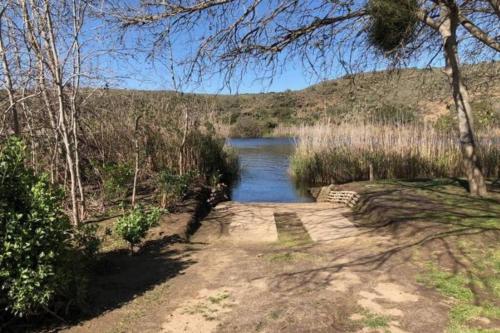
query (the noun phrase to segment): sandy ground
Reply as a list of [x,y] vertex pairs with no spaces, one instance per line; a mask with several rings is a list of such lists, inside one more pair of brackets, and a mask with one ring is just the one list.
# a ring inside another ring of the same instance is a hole
[[[119,306],[67,330],[74,332],[283,332],[441,332],[445,329],[449,305],[434,291],[423,287],[416,282],[419,252],[415,245],[427,236],[425,231],[414,232],[411,227],[394,238],[387,229],[357,227],[352,223],[351,210],[326,203],[290,204],[243,204],[228,202],[217,206],[204,221],[189,243],[169,245],[169,260],[182,267],[171,278],[163,279]],[[381,320],[386,323],[383,328],[376,323]]]

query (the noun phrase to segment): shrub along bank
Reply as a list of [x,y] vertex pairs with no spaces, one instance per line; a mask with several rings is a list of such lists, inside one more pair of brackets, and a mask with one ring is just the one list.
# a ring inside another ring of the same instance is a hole
[[86,273],[88,262],[98,249],[99,242],[93,235],[92,227],[73,228],[64,212],[62,204],[63,192],[51,185],[46,176],[39,176],[25,166],[25,146],[20,140],[12,138],[5,143],[0,153],[0,308],[0,322],[7,322],[11,316],[24,317],[49,312],[54,314],[57,310],[53,308],[58,304],[58,309],[71,309],[70,305],[81,305],[83,301],[87,284]]
[[[57,318],[66,317],[70,312],[79,311],[85,308],[89,277],[102,240],[96,236],[97,224],[72,225],[67,214],[64,188],[50,182],[47,174],[34,172],[27,161],[27,148],[19,138],[11,137],[0,144],[0,322],[8,323],[11,319],[49,314]],[[109,229],[103,237],[113,233],[127,241],[131,250],[141,242],[150,228],[156,225],[163,211],[156,206],[168,207],[181,200],[193,185],[214,185],[222,181],[230,182],[238,168],[236,155],[224,148],[224,140],[212,134],[199,132],[196,136],[192,132],[186,139],[183,166],[193,167],[180,174],[179,169],[161,168],[157,171],[145,167],[138,187],[145,188],[147,208],[136,205],[127,212],[126,207],[130,202],[134,173],[130,163],[110,161],[102,170],[104,197],[109,206],[120,202],[122,218],[118,219],[114,227]]]

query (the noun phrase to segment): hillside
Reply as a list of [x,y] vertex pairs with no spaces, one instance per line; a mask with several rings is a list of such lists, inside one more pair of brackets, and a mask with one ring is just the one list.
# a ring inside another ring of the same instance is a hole
[[[448,109],[453,104],[446,76],[438,69],[427,70],[417,69],[404,69],[396,71],[386,71],[349,75],[335,80],[325,81],[300,91],[288,91],[279,93],[245,94],[234,96],[216,96],[220,120],[233,125],[242,122],[257,122],[265,132],[279,125],[295,125],[304,123],[311,124],[321,119],[328,118],[333,121],[348,120],[353,118],[368,117],[382,118],[390,121],[394,118],[405,120],[412,120],[416,118],[435,121],[442,116],[448,117]],[[485,113],[493,118],[500,109],[500,65],[498,62],[464,67],[464,71],[477,113],[481,114]]]
[[[419,120],[434,121],[448,127],[455,124],[452,99],[447,79],[440,69],[425,70],[419,69],[403,69],[396,71],[385,71],[348,75],[338,79],[325,81],[302,90],[253,94],[225,95],[190,94],[176,95],[170,91],[145,91],[112,89],[96,94],[89,106],[90,109],[109,110],[110,116],[117,116],[117,112],[121,113],[141,109],[145,109],[160,120],[166,117],[176,119],[174,128],[182,128],[179,106],[187,107],[190,113],[192,122],[204,125],[210,123],[223,135],[259,136],[271,134],[276,127],[284,127],[305,124],[313,124],[321,120],[328,120],[335,123],[360,119],[389,122],[395,121],[404,122]],[[482,124],[500,125],[500,62],[467,66],[463,69],[472,97],[477,126],[481,128]]]

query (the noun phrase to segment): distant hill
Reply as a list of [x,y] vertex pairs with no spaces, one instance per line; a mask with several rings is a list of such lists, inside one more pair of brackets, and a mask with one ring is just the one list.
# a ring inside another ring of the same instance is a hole
[[[405,69],[394,71],[384,71],[351,75],[334,80],[325,81],[302,90],[277,93],[245,94],[234,96],[216,96],[220,116],[226,123],[235,124],[242,118],[255,120],[265,127],[271,128],[280,124],[292,124],[313,123],[321,119],[328,118],[332,121],[347,120],[353,118],[378,117],[415,118],[429,120],[435,120],[450,113],[449,109],[453,104],[447,78],[440,69]],[[463,70],[476,109],[488,109],[484,112],[496,112],[500,110],[500,62],[465,66]]]
[[[170,91],[147,91],[112,89],[102,90],[87,107],[91,113],[95,110],[110,110],[110,112],[135,112],[136,108],[148,109],[151,113],[167,119],[173,117],[182,123],[181,111],[171,107],[181,100],[197,118],[205,124],[211,123],[217,130],[226,135],[258,136],[270,134],[274,128],[305,124],[312,124],[319,121],[337,122],[355,120],[383,121],[387,122],[434,121],[448,127],[456,125],[453,103],[447,78],[438,67],[433,69],[405,69],[394,71],[385,71],[348,75],[338,79],[325,81],[302,90],[271,93],[228,95],[186,94],[174,98],[175,94]],[[472,98],[475,117],[477,126],[494,123],[500,127],[500,62],[464,66],[463,70]]]

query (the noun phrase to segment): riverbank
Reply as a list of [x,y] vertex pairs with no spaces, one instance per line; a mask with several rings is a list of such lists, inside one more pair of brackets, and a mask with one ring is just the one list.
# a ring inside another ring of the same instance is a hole
[[[297,147],[291,161],[291,172],[297,181],[312,184],[334,184],[373,179],[409,179],[461,177],[465,174],[462,155],[456,133],[452,130],[441,130],[433,124],[423,124],[415,123],[409,124],[345,123],[343,124],[325,124],[299,128]],[[479,156],[481,160],[485,177],[495,179],[499,177],[500,153],[499,128],[493,128],[478,133]]]
[[[393,182],[343,184],[342,189],[354,190],[361,194],[360,203],[353,211],[326,204],[221,204],[206,217],[189,243],[150,240],[158,246],[147,249],[147,254],[124,258],[130,264],[130,279],[120,285],[130,296],[102,313],[67,329],[71,332],[276,332],[292,332],[312,330],[319,332],[492,332],[500,325],[499,263],[500,253],[500,193],[494,191],[489,199],[471,198],[458,183],[441,181],[415,182]],[[276,229],[275,239],[242,237],[266,229],[266,225]],[[103,284],[112,296],[115,284],[109,281]],[[145,282],[147,288],[137,288],[135,284]],[[118,268],[114,274],[126,274]],[[152,233],[157,238],[161,233]]]

